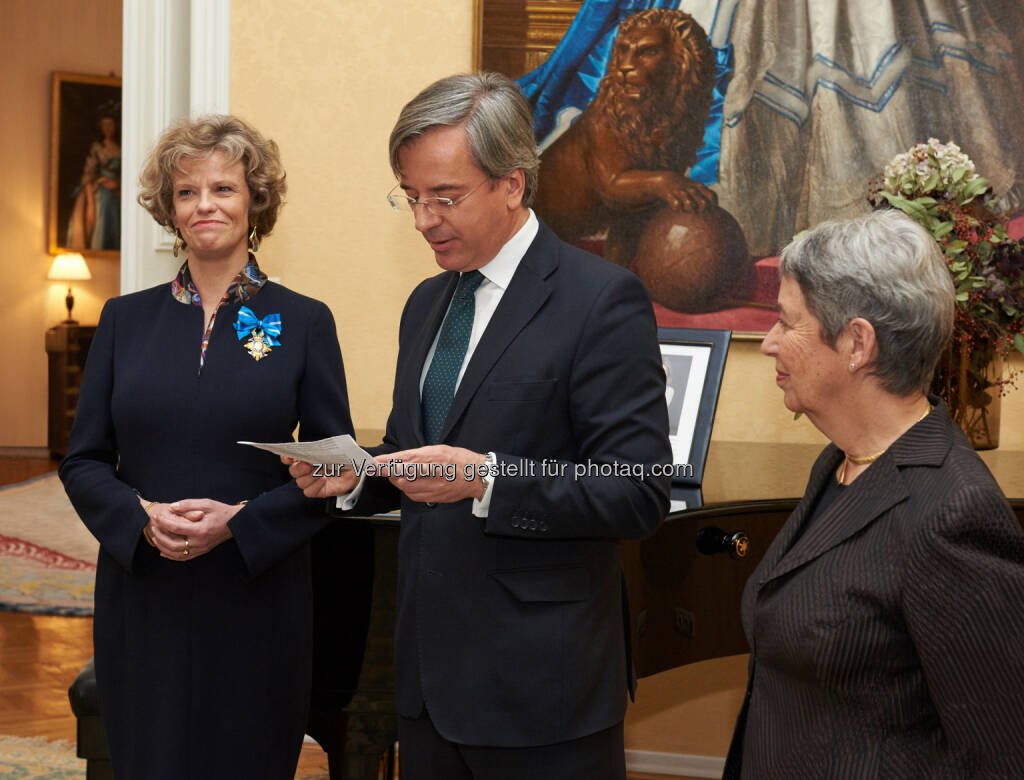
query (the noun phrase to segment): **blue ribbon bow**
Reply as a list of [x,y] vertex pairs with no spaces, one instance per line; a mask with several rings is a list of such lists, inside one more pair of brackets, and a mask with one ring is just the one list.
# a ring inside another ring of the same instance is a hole
[[242,306],[239,311],[237,320],[234,325],[238,339],[242,340],[258,329],[262,330],[265,343],[271,346],[279,346],[280,342],[276,339],[282,333],[282,324],[280,314],[276,313],[270,314],[260,320],[250,308]]

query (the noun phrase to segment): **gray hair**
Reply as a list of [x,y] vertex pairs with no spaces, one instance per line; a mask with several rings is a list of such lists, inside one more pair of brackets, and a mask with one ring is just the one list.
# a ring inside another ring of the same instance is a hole
[[531,206],[537,189],[539,154],[532,128],[532,115],[528,104],[517,84],[502,74],[483,72],[457,75],[442,79],[428,86],[404,106],[390,136],[389,145],[390,165],[397,178],[402,178],[397,154],[403,145],[434,127],[464,125],[475,163],[494,181],[517,169],[522,169],[525,179],[523,206]]
[[824,222],[794,239],[781,253],[780,274],[797,282],[809,309],[821,323],[821,339],[832,348],[849,321],[860,316],[874,327],[879,354],[872,370],[884,389],[900,397],[928,389],[937,359],[951,336],[956,296],[952,280],[937,242],[924,228],[896,209],[884,209],[856,219]]

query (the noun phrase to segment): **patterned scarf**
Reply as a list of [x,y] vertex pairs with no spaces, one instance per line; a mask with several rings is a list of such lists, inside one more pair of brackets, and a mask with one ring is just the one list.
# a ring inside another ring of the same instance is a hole
[[[254,255],[249,253],[247,264],[233,279],[204,329],[201,346],[200,371],[204,365],[207,348],[217,314],[222,306],[248,301],[257,294],[267,281],[267,277],[260,269]],[[192,279],[186,259],[171,284],[171,294],[178,301],[184,304],[202,307],[200,295]]]

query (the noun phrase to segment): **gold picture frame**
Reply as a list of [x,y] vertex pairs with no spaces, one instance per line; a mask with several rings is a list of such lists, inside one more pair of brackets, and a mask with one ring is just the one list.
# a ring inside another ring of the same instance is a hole
[[121,79],[116,77],[54,71],[51,84],[51,120],[49,204],[47,224],[49,254],[72,251],[91,256],[120,259]]
[[557,46],[584,3],[579,0],[480,0],[474,0],[473,70],[492,70],[516,78],[538,67]]

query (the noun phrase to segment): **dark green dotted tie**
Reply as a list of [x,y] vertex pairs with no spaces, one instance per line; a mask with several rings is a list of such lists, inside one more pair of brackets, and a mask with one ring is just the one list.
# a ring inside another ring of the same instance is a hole
[[462,274],[439,333],[436,347],[422,387],[421,402],[425,439],[428,444],[438,443],[446,419],[454,397],[456,382],[466,355],[475,313],[475,292],[485,277],[477,270]]

